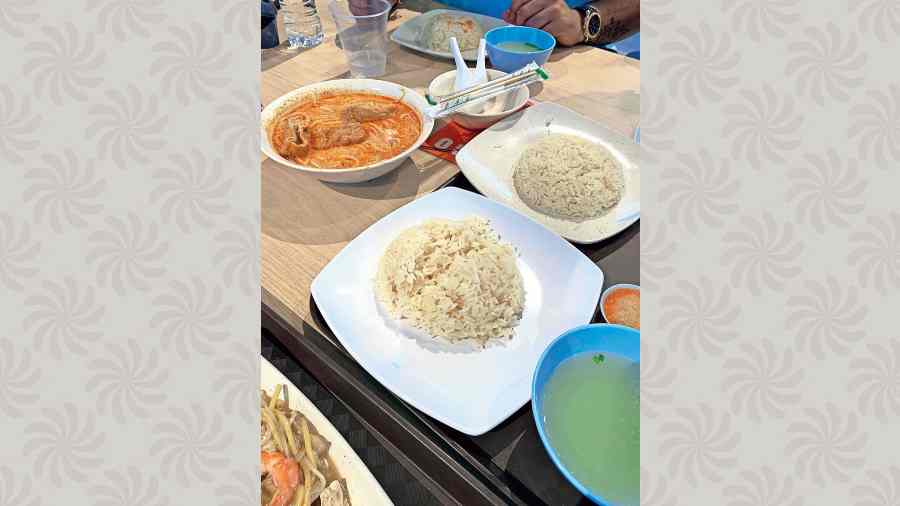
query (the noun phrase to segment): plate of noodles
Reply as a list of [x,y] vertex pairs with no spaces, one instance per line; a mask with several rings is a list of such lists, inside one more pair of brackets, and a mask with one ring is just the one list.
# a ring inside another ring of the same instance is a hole
[[268,104],[261,113],[262,152],[274,161],[328,182],[351,183],[367,181],[384,175],[396,168],[428,138],[434,125],[434,120],[425,113],[428,104],[422,96],[411,89],[389,82],[370,79],[343,79],[323,82],[299,88],[280,97]]
[[441,9],[434,9],[409,19],[392,32],[391,40],[405,47],[434,56],[449,59],[454,58],[449,48],[449,38],[455,36],[460,47],[460,51],[464,59],[474,61],[477,57],[477,48],[480,40],[486,32],[496,27],[509,25],[504,20],[484,15],[460,11]]
[[307,397],[263,357],[261,363],[261,428],[260,435],[261,457],[261,506],[347,506],[392,505],[391,501],[369,470],[339,433]]
[[539,103],[499,122],[480,133],[457,153],[457,163],[466,177],[486,197],[511,207],[549,228],[570,241],[583,244],[595,243],[619,233],[637,221],[640,216],[640,189],[639,146],[631,139],[562,106],[550,103]]
[[540,354],[553,339],[569,329],[590,322],[596,310],[603,283],[603,274],[597,265],[557,234],[515,211],[475,193],[447,187],[417,199],[379,220],[347,245],[314,279],[311,290],[315,303],[335,336],[360,365],[394,394],[436,420],[468,435],[480,435],[492,429],[529,401],[531,376]]

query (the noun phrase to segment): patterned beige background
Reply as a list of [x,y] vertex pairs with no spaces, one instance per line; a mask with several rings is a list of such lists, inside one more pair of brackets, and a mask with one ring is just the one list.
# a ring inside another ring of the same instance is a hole
[[645,158],[642,281],[645,288],[642,419],[642,503],[659,506],[712,504],[734,506],[827,504],[885,506],[900,505],[900,459],[897,441],[900,412],[900,337],[894,324],[900,302],[900,217],[896,192],[900,178],[900,88],[895,47],[900,43],[900,3],[892,0],[725,0],[714,2],[643,1],[642,117]]
[[0,505],[83,504],[169,506],[191,504],[258,504],[257,462],[259,335],[258,214],[259,210],[258,115],[258,5],[253,1],[87,0],[52,2],[0,1],[0,162],[0,296],[3,306],[0,333]]
[[[0,504],[33,506],[54,504],[241,505],[257,503],[255,410],[258,369],[258,7],[255,1],[89,0],[49,3],[0,1],[0,161],[0,304]],[[643,384],[643,502],[662,506],[716,504],[733,506],[838,504],[893,506],[900,503],[900,460],[895,437],[900,417],[900,336],[893,324],[900,301],[900,221],[896,193],[900,155],[900,84],[895,49],[900,41],[900,4],[892,0],[725,0],[714,2],[643,1],[642,119],[645,174],[642,267],[645,303]]]

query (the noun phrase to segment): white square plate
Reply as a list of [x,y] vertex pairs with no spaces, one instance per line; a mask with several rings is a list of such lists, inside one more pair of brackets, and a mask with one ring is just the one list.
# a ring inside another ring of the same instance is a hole
[[[451,13],[470,17],[480,24],[485,33],[490,30],[499,26],[505,26],[509,24],[501,19],[479,14],[460,11],[441,9],[435,9],[409,19],[396,28],[391,34],[390,39],[405,47],[434,56],[449,59],[453,57],[448,48],[444,51],[435,51],[426,47],[422,41],[424,30],[430,18],[443,13]],[[471,49],[460,52],[464,59],[470,61],[477,60],[477,49]]]
[[[479,435],[491,429],[529,401],[532,375],[540,355],[551,341],[567,330],[591,322],[603,285],[603,272],[581,252],[552,232],[513,210],[473,193],[453,188],[446,188],[423,197],[393,212],[371,226],[345,247],[322,271],[313,282],[311,291],[320,311],[333,332],[354,358],[374,377],[403,400],[446,425],[470,435]],[[516,248],[526,294],[525,309],[515,336],[511,340],[482,349],[454,348],[423,341],[384,316],[376,302],[373,285],[378,263],[386,247],[400,232],[431,218],[461,219],[475,214],[487,219],[500,236]]]
[[[639,146],[630,138],[617,133],[569,109],[555,104],[542,102],[508,117],[480,133],[460,150],[456,158],[460,169],[474,186],[487,197],[517,210],[575,243],[587,244],[597,242],[617,234],[640,218],[640,193]],[[576,135],[608,149],[623,168],[625,179],[625,193],[617,206],[601,217],[582,221],[570,221],[546,215],[531,208],[520,199],[513,184],[513,168],[520,155],[528,146],[547,133],[560,133]]]

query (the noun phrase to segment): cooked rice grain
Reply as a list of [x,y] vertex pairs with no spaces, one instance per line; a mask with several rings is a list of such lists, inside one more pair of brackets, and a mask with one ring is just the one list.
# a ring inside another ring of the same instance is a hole
[[452,342],[472,338],[484,344],[492,338],[511,338],[522,314],[525,296],[521,275],[516,264],[516,253],[512,246],[502,241],[485,219],[473,216],[460,221],[433,219],[403,231],[387,248],[380,261],[375,283],[376,296],[394,318],[408,320],[414,326],[433,336],[444,338]]
[[543,138],[525,150],[514,166],[513,181],[520,198],[530,207],[542,213],[566,219],[580,219],[600,217],[621,201],[624,190],[624,177],[622,169],[618,163],[606,149],[574,135],[552,134]]
[[423,33],[425,38],[424,42],[427,47],[435,51],[444,52],[450,52],[449,39],[456,36],[460,51],[464,51],[478,48],[481,39],[485,32],[478,22],[470,16],[446,13],[433,16],[426,25]]

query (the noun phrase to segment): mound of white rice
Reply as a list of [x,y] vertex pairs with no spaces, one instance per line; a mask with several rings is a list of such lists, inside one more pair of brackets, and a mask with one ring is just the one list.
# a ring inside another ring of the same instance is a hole
[[425,46],[434,51],[450,52],[450,38],[456,36],[460,51],[478,48],[479,43],[484,34],[484,30],[479,23],[469,16],[450,14],[441,14],[431,17],[423,30],[424,42]]
[[523,311],[525,296],[521,275],[516,264],[516,253],[512,246],[502,241],[485,219],[473,216],[461,221],[433,219],[404,231],[392,241],[381,258],[375,282],[376,296],[393,318],[404,320],[433,336],[444,338],[452,342],[472,338],[484,344],[491,339],[512,337]]
[[582,219],[599,217],[607,212],[621,200],[625,188],[623,169],[606,149],[574,135],[550,134],[527,148],[514,165],[513,181],[520,198],[530,207],[545,214],[565,219]]

